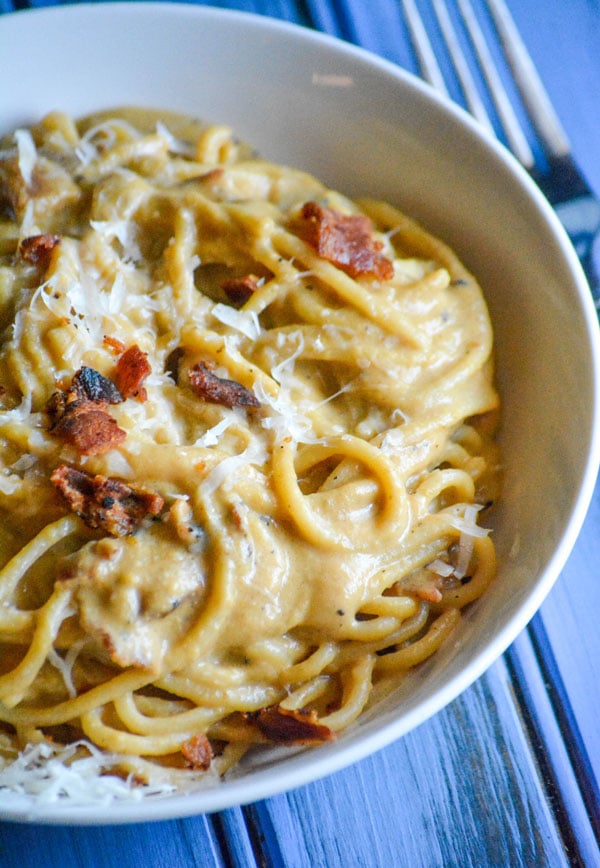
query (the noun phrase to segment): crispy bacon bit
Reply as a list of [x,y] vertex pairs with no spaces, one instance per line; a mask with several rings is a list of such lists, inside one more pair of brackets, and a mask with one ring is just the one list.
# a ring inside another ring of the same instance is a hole
[[52,432],[61,437],[68,443],[74,446],[81,455],[102,455],[120,444],[126,439],[126,432],[118,426],[116,420],[101,406],[93,402],[75,402],[68,405],[65,412],[52,427]]
[[238,382],[216,376],[205,363],[200,362],[189,370],[190,386],[196,395],[207,402],[221,405],[231,408],[241,406],[259,407],[260,403],[252,393]]
[[169,354],[165,362],[165,373],[169,375],[174,382],[178,384],[179,376],[179,367],[185,353],[182,347],[175,347]]
[[221,287],[227,297],[235,307],[240,307],[245,304],[258,288],[259,278],[253,274],[247,274],[242,277],[229,279],[223,282]]
[[32,264],[47,268],[49,264],[52,251],[60,242],[60,237],[52,234],[39,234],[22,239],[19,246],[19,251],[23,259]]
[[109,335],[104,335],[103,339],[103,343],[114,353],[119,355],[123,353],[126,349],[126,344],[119,339]]
[[203,771],[207,771],[210,767],[213,756],[212,748],[208,739],[205,735],[201,734],[193,737],[182,744],[181,751],[188,765],[195,770]]
[[372,234],[372,223],[366,215],[346,215],[311,201],[303,205],[298,233],[321,257],[331,262],[351,276],[370,275],[382,280],[390,279],[393,275],[393,266],[391,261],[381,254],[382,243],[375,240]]
[[76,372],[73,378],[70,392],[74,389],[78,399],[86,400],[98,403],[117,404],[123,402],[123,397],[120,391],[111,379],[104,376],[91,367],[84,366]]
[[119,358],[117,362],[115,379],[117,387],[124,398],[135,397],[143,403],[147,398],[147,391],[141,384],[152,371],[146,355],[135,343],[125,351]]
[[83,455],[97,455],[102,454],[119,445],[126,438],[126,432],[119,428],[115,420],[106,410],[108,405],[119,403],[124,400],[113,382],[92,368],[84,366],[77,371],[72,380],[71,386],[67,390],[54,392],[45,408],[51,419],[50,430],[70,443]]
[[161,496],[140,487],[128,485],[114,478],[91,474],[63,464],[58,466],[51,475],[51,481],[66,501],[71,509],[92,529],[100,529],[113,536],[123,536],[132,534],[137,530],[145,517],[159,515],[165,503]]
[[261,710],[247,716],[255,721],[261,732],[272,742],[290,745],[308,745],[335,740],[336,734],[328,727],[318,722],[316,711],[289,710],[276,705]]

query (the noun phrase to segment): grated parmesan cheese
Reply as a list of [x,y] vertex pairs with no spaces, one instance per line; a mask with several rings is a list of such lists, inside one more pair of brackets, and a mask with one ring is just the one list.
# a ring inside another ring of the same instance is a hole
[[35,221],[35,201],[32,197],[26,204],[22,221],[19,230],[19,239],[21,240],[27,237],[39,234],[40,230],[39,227]]
[[444,578],[451,576],[454,572],[454,567],[450,564],[437,558],[426,566],[426,569]]
[[195,157],[196,148],[190,143],[176,138],[164,124],[159,120],[156,124],[156,133],[165,141],[170,152],[176,154],[189,157]]
[[34,141],[30,131],[23,129],[17,129],[14,134],[17,146],[18,154],[18,165],[21,176],[26,186],[30,188],[33,178],[33,173],[37,159],[37,153]]
[[238,310],[228,305],[218,303],[213,306],[212,312],[213,316],[222,323],[238,331],[251,340],[257,340],[261,333],[261,329],[257,314],[253,311],[248,311]]
[[318,442],[310,419],[299,411],[289,397],[287,390],[282,389],[276,398],[269,395],[259,381],[254,388],[256,396],[263,406],[272,411],[261,420],[261,424],[264,429],[273,431],[277,441],[289,436],[297,442],[312,443]]
[[13,474],[9,474],[5,471],[0,473],[0,493],[7,495],[12,495],[17,491],[22,481],[21,478]]
[[239,414],[234,411],[228,414],[218,423],[209,429],[200,437],[195,441],[194,446],[201,447],[209,447],[217,445],[221,436],[234,422],[239,421]]
[[[175,786],[163,780],[142,785],[134,781],[131,774],[125,779],[115,774],[106,774],[107,769],[116,768],[129,759],[113,754],[104,754],[88,742],[80,741],[66,747],[58,746],[46,742],[30,745],[14,760],[0,768],[0,796],[5,792],[35,797],[35,804],[39,806],[67,800],[79,806],[98,804],[107,804],[115,800],[127,800],[168,795],[174,791]],[[76,755],[83,750],[89,755],[80,757]]]
[[454,569],[454,574],[457,579],[462,579],[467,575],[474,549],[473,540],[476,538],[483,538],[489,534],[491,530],[479,526],[476,522],[478,513],[483,507],[477,504],[469,504],[464,507],[463,516],[454,515],[450,523],[454,528],[460,531],[460,535],[458,545],[458,555],[457,562]]
[[200,488],[203,496],[209,497],[227,481],[232,480],[240,469],[254,464],[260,466],[266,462],[266,454],[262,445],[256,440],[249,444],[242,454],[227,457],[218,463],[208,474],[201,484]]
[[[303,334],[300,332],[295,332],[287,337],[288,339],[295,338],[298,343],[296,350],[288,357],[283,359],[276,365],[271,368],[271,375],[278,383],[283,384],[285,380],[293,375],[296,359],[300,356],[304,349],[305,343]],[[280,345],[284,342],[281,340]]]
[[73,643],[63,658],[54,648],[50,649],[47,659],[60,673],[63,679],[65,686],[70,697],[75,697],[77,693],[72,680],[72,672],[75,661],[86,641],[87,640],[83,639]]
[[454,514],[450,523],[454,528],[460,531],[467,536],[478,537],[484,537],[490,534],[490,529],[484,528],[476,524],[478,512],[483,508],[478,504],[469,504],[464,507],[463,517]]
[[136,261],[141,259],[141,252],[136,238],[137,232],[137,227],[134,221],[127,219],[116,219],[101,221],[90,220],[90,226],[96,232],[108,243],[116,239],[122,245],[125,262]]

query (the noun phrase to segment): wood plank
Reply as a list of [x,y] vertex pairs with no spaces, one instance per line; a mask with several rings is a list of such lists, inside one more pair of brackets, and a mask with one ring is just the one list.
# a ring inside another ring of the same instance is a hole
[[168,866],[172,868],[223,868],[227,863],[208,817],[203,816],[185,820],[167,821],[144,825],[77,827],[42,827],[35,825],[0,823],[0,865],[4,868],[87,868],[139,868],[143,866]]
[[594,821],[589,808],[595,804],[586,798],[584,785],[587,778],[586,750],[580,738],[574,720],[568,728],[560,718],[565,712],[565,704],[552,701],[552,684],[548,684],[548,676],[540,671],[538,650],[531,638],[529,631],[525,631],[510,648],[505,657],[522,718],[524,732],[528,734],[532,751],[536,758],[557,823],[562,833],[564,843],[572,864],[583,865],[600,864],[600,854]]
[[[253,842],[251,832],[246,823],[246,819],[243,809],[238,807],[227,810],[211,816],[210,820],[219,840],[228,868],[255,868],[256,864]],[[260,840],[257,845],[260,852]]]
[[326,865],[330,868],[381,865],[406,866],[515,866],[549,865],[558,868],[569,863],[546,797],[545,788],[523,729],[505,664],[501,660],[478,682],[438,715],[387,749],[327,779],[245,809],[257,828],[264,830],[265,864],[292,866]]
[[543,606],[540,614],[568,700],[587,751],[596,786],[600,788],[600,730],[598,726],[598,716],[600,709],[600,632],[598,628],[598,614],[600,610],[600,585],[597,566],[600,562],[600,491],[595,496],[582,533],[560,578]]

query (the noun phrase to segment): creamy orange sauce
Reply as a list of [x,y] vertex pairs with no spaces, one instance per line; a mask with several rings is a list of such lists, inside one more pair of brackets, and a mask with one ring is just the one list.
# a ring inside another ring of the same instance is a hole
[[[125,110],[75,121],[57,112],[5,143],[0,171],[4,218],[0,265],[0,310],[2,317],[0,441],[0,548],[6,563],[33,539],[31,565],[7,566],[0,576],[4,620],[0,626],[0,654],[19,645],[21,661],[43,625],[50,639],[32,677],[9,670],[0,677],[0,720],[27,733],[49,721],[68,723],[105,747],[130,754],[167,755],[198,730],[226,741],[234,714],[304,697],[335,730],[349,723],[369,699],[348,699],[351,679],[387,677],[395,659],[401,678],[407,641],[415,641],[415,664],[437,648],[431,626],[438,617],[449,631],[461,607],[479,595],[493,576],[493,545],[475,519],[496,493],[497,463],[490,420],[499,405],[492,378],[492,331],[481,289],[451,251],[391,206],[367,200],[352,202],[307,174],[256,158],[228,129],[148,111]],[[133,396],[105,408],[126,436],[102,454],[85,455],[52,430],[45,407],[84,365],[113,380],[119,348],[134,345],[146,355],[152,373],[144,381],[146,400]],[[164,499],[164,509],[131,535],[115,538],[74,518],[49,479],[55,467],[62,464],[149,490]],[[315,201],[339,215],[368,215],[372,243],[392,266],[389,279],[365,273],[355,277],[313,249],[298,229],[302,205]],[[167,715],[160,741],[155,724],[130,723],[131,702],[150,708],[153,680],[181,712],[198,708],[196,730]],[[246,390],[257,406],[228,406],[198,397],[189,374],[199,365]],[[41,266],[19,255],[19,240],[50,232],[60,239]],[[102,678],[107,687],[97,713],[68,703]],[[254,289],[242,305],[232,303],[223,286],[251,274]],[[72,646],[72,684],[56,682],[56,656],[65,661]],[[141,673],[124,700],[113,678],[126,671]],[[42,552],[45,528],[55,522],[58,545]],[[60,711],[46,712],[50,679]],[[309,672],[314,655],[322,654],[325,668]],[[50,612],[56,593],[64,594],[64,606]]]

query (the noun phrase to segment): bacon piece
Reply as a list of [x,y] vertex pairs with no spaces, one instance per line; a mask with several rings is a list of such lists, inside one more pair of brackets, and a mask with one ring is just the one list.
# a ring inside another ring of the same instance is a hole
[[229,279],[223,282],[221,286],[225,294],[235,307],[240,307],[244,305],[258,288],[259,278],[253,274],[247,274],[242,277]]
[[182,347],[175,347],[169,354],[166,360],[164,369],[165,373],[169,375],[174,382],[178,384],[179,376],[179,369],[181,361],[186,353]]
[[73,377],[69,388],[53,393],[46,406],[46,410],[56,423],[72,404],[78,406],[86,402],[105,406],[109,404],[120,403],[123,399],[113,382],[99,373],[94,369],[87,367],[81,367]]
[[216,376],[205,363],[200,362],[189,370],[189,379],[191,388],[197,396],[208,402],[225,406],[230,408],[242,406],[260,407],[260,402],[252,393],[238,382]]
[[92,368],[84,366],[76,372],[68,389],[54,393],[45,408],[51,419],[51,431],[72,445],[83,455],[98,455],[106,452],[123,442],[127,433],[119,428],[115,420],[106,410],[108,405],[120,403],[123,399],[113,382]]
[[316,711],[290,710],[282,708],[279,704],[262,709],[247,716],[253,719],[260,730],[271,742],[290,745],[310,745],[335,740],[336,734],[328,727],[318,722]]
[[104,376],[91,367],[83,366],[73,376],[71,389],[75,390],[77,398],[94,402],[100,402],[108,404],[117,404],[123,402],[123,397],[120,391],[112,380]]
[[118,426],[116,420],[101,406],[93,402],[84,401],[69,404],[65,412],[52,427],[52,432],[61,437],[76,448],[81,455],[101,455],[114,448],[124,441],[126,437],[126,432]]
[[159,515],[165,503],[161,496],[137,486],[130,486],[114,478],[91,474],[64,464],[58,466],[51,475],[51,481],[73,511],[92,529],[101,529],[113,536],[123,536],[132,534],[137,530],[145,517]]
[[141,351],[138,345],[134,344],[125,351],[119,358],[117,362],[115,379],[117,387],[124,398],[135,397],[143,403],[147,398],[147,391],[141,384],[151,372],[151,367],[147,359],[147,355]]
[[52,234],[39,234],[22,239],[19,246],[19,251],[23,259],[32,264],[41,266],[45,269],[48,267],[53,249],[60,243],[60,237]]
[[181,751],[188,765],[195,770],[207,771],[210,767],[213,756],[212,748],[209,739],[203,734],[199,734],[184,742],[181,747]]
[[394,272],[392,262],[380,253],[383,245],[372,236],[372,222],[366,215],[344,215],[331,208],[321,206],[315,202],[311,201],[304,204],[297,233],[323,258],[331,262],[351,276],[370,275],[382,280],[386,280],[392,277]]
[[118,355],[122,354],[126,349],[126,345],[119,339],[109,335],[104,335],[103,339],[103,343],[113,352]]

